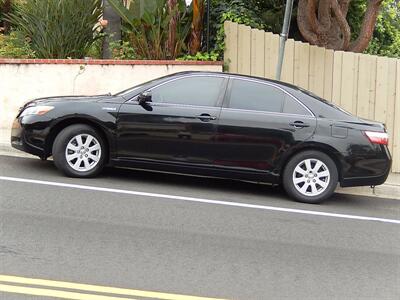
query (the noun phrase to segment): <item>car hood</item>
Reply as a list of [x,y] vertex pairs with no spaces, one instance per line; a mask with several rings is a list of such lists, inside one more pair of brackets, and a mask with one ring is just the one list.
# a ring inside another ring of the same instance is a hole
[[48,97],[38,98],[30,101],[25,104],[24,107],[45,104],[53,103],[70,101],[79,102],[94,102],[103,101],[115,97],[109,94],[104,94],[106,95],[86,96],[60,96]]

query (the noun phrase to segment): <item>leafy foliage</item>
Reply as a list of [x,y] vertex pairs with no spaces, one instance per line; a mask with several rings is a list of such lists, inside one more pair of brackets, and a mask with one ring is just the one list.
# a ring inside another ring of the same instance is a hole
[[31,48],[34,50],[38,58],[83,58],[93,43],[98,37],[98,25],[96,25],[102,13],[102,0],[26,0],[23,5],[17,6],[14,12],[11,13],[8,18],[12,25],[24,34],[30,41]]
[[[168,8],[167,0],[148,0],[144,1],[136,0],[132,0],[130,6],[127,8],[117,0],[109,0],[110,5],[112,6],[124,21],[123,28],[128,39],[137,57],[141,59],[173,59],[187,52],[187,41],[190,30],[191,22],[191,10],[188,9],[184,0],[179,0],[176,7],[171,12]],[[176,14],[179,21],[176,28],[176,42],[173,48],[168,47],[168,38],[170,21]]]
[[224,29],[223,25],[225,21],[232,21],[240,24],[244,24],[253,27],[251,28],[266,29],[262,20],[258,14],[256,8],[251,6],[251,1],[233,0],[212,0],[211,3],[212,8],[210,14],[210,44],[214,46],[214,50],[220,54],[222,54],[224,47]]
[[205,52],[199,52],[195,55],[186,55],[179,58],[178,59],[178,60],[187,61],[217,61],[219,57],[219,54],[215,52],[209,52],[211,53]]
[[0,58],[21,58],[26,59],[31,58],[35,58],[35,53],[30,47],[28,38],[27,40],[22,33],[17,31],[13,31],[10,35],[0,35]]
[[103,45],[106,34],[103,32],[99,32],[101,33],[96,33],[96,39],[91,45],[88,49],[85,55],[85,57],[89,57],[95,59],[102,59],[103,57]]
[[113,59],[123,60],[128,59],[136,59],[136,54],[134,48],[132,47],[128,41],[119,41],[115,42],[111,42],[110,45],[111,50]]
[[[381,12],[378,17],[375,28],[373,37],[365,53],[400,58],[400,3],[392,0],[385,0],[382,4]],[[361,16],[365,12],[366,6],[361,0],[353,0],[350,9],[349,13],[352,20],[349,24],[357,30],[361,25]]]

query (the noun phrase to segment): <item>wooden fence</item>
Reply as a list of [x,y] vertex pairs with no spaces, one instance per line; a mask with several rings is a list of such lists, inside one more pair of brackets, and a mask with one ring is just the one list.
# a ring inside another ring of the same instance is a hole
[[[330,50],[290,39],[286,43],[285,57],[282,74],[282,81],[294,84],[311,91],[327,100],[331,101],[348,111],[363,118],[375,120],[385,123],[390,137],[390,150],[394,159],[392,172],[400,172],[400,59],[382,57],[356,53]],[[278,57],[279,43],[279,35],[266,32],[230,22],[225,22],[226,41],[225,60],[229,72],[264,77],[274,79]]]

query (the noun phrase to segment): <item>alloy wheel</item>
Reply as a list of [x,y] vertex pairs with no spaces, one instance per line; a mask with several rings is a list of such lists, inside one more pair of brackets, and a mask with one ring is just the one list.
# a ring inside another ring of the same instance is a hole
[[317,159],[310,158],[302,161],[296,166],[293,172],[293,183],[295,187],[302,195],[309,196],[316,196],[321,194],[328,188],[330,180],[330,173],[328,168],[325,163]]
[[73,137],[68,143],[66,147],[65,154],[66,160],[70,167],[76,171],[81,172],[86,172],[94,169],[100,160],[101,156],[101,146],[98,140],[93,136],[89,134],[80,134]]

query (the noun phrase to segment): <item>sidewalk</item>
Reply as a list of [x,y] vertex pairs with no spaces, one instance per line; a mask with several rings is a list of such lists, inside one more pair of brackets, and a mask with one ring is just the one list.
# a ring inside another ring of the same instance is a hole
[[[369,187],[337,188],[336,192],[338,193],[358,195],[373,196],[381,198],[385,198],[400,199],[400,173],[392,173],[388,178],[384,185],[377,186],[372,189]],[[17,150],[11,147],[10,142],[10,129],[0,129],[0,155],[5,155],[23,157],[35,157],[31,155]]]

